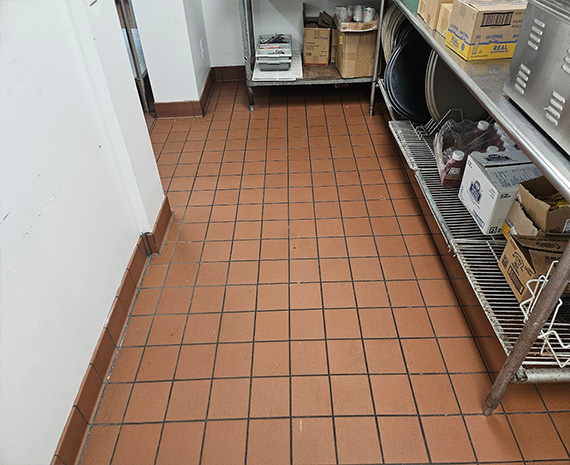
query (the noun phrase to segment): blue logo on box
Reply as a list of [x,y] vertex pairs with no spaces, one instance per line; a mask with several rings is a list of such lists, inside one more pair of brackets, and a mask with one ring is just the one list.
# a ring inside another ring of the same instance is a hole
[[464,51],[465,47],[465,43],[462,43],[461,46],[461,50]]

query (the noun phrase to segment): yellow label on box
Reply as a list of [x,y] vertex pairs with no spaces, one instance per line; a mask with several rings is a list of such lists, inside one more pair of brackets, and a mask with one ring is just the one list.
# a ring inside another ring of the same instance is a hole
[[470,43],[459,37],[450,30],[446,33],[446,45],[466,60],[475,60],[492,59],[509,58],[513,56],[516,44],[516,41],[512,42],[478,43]]

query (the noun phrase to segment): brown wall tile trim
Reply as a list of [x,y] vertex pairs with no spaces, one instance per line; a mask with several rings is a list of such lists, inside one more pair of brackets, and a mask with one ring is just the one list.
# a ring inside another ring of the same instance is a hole
[[[141,279],[148,256],[159,251],[165,239],[172,213],[167,196],[165,197],[152,232],[141,236],[136,245],[115,298],[105,326],[102,331],[91,360],[88,366],[52,461],[51,465],[73,465],[79,457],[88,428],[96,409],[98,399],[123,331],[127,316],[136,292],[136,287]],[[149,244],[153,245],[149,251]]]
[[241,65],[236,66],[231,66],[213,67],[214,76],[215,82],[226,82],[241,81],[245,81],[245,66]]
[[206,79],[199,101],[187,101],[165,102],[155,102],[154,104],[156,113],[158,118],[165,117],[173,118],[180,117],[201,117],[205,114],[208,102],[209,101],[215,80],[213,69],[211,68]]

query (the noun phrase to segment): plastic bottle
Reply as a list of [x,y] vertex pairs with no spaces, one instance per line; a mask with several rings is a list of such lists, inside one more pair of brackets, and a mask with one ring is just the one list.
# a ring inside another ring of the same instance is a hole
[[487,121],[482,120],[478,122],[478,123],[475,129],[474,129],[466,135],[465,143],[466,151],[467,155],[474,151],[484,151],[486,147],[485,135],[487,135],[489,131],[490,126]]
[[441,176],[442,185],[447,186],[453,186],[457,187],[460,186],[466,162],[465,153],[459,150],[455,150],[445,166]]
[[361,5],[355,5],[353,11],[353,21],[356,22],[362,22],[363,20],[363,6]]

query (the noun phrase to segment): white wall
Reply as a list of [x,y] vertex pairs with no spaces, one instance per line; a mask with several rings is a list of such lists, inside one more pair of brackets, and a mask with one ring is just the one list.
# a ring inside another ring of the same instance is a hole
[[202,88],[198,89],[191,47],[188,32],[183,0],[131,0],[136,19],[143,50],[155,101],[160,102],[194,101],[198,100]]
[[210,68],[210,57],[202,7],[202,0],[132,0],[133,7],[144,53],[154,97],[156,102],[198,101]]
[[241,32],[239,10],[239,2],[242,0],[204,0],[204,16],[212,66],[231,66],[244,64],[242,39]]
[[0,32],[0,189],[0,464],[5,465],[45,465],[50,461],[123,274],[138,237],[155,218],[163,196],[156,186],[160,183],[142,113],[112,2],[100,0],[89,7],[90,0],[2,0],[1,5]]
[[[202,0],[204,4],[204,15],[206,23],[206,31],[210,48],[210,59],[213,66],[244,65],[243,50],[238,2],[242,0]],[[252,0],[253,6],[255,36],[263,34],[284,33],[293,34],[295,46],[300,49],[302,41],[302,0]],[[306,1],[308,15],[312,15],[324,10],[332,15],[336,5],[357,3],[352,0],[319,0],[319,1]],[[371,5],[378,9],[380,4],[379,0],[364,2]]]
[[[208,42],[206,31],[202,5],[203,0],[184,0],[184,7],[190,44],[192,52],[192,57],[197,88],[200,94],[202,91],[211,66]],[[207,0],[204,4],[208,5]]]

